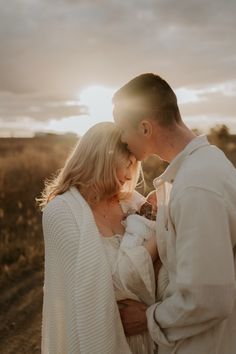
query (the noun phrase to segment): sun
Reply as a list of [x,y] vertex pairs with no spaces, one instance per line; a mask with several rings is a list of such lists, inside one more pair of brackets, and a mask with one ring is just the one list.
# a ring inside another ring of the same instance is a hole
[[90,127],[91,128],[94,124],[104,121],[113,121],[112,110],[112,98],[116,90],[102,86],[90,86],[83,90],[78,95],[76,101],[79,106],[85,106],[89,109],[83,114],[67,117],[59,120],[55,119],[51,120],[47,125],[47,128],[49,131],[61,133],[72,132],[77,134],[82,137]]
[[101,86],[92,86],[83,90],[80,95],[80,103],[87,106],[89,115],[95,123],[102,121],[113,121],[112,114],[112,98],[116,90],[114,89]]

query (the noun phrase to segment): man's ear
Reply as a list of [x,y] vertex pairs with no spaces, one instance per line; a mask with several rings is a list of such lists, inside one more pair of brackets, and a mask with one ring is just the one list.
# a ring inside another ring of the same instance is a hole
[[151,137],[153,130],[153,128],[151,122],[148,120],[143,120],[141,121],[140,122],[138,128],[139,133],[145,137],[147,138]]

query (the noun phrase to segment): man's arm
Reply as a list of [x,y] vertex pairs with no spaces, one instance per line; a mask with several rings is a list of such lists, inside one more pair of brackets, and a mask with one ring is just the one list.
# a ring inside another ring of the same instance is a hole
[[155,341],[166,345],[182,339],[202,333],[226,318],[230,315],[235,301],[234,263],[227,210],[225,203],[222,197],[213,192],[198,188],[188,188],[172,207],[172,216],[176,231],[176,256],[177,262],[176,289],[173,294],[164,300],[150,307],[147,311],[149,331]]

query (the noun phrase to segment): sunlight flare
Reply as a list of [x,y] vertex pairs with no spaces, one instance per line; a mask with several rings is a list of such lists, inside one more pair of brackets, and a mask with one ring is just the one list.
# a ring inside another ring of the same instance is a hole
[[89,114],[95,123],[102,121],[111,121],[113,120],[112,115],[112,98],[116,90],[114,89],[108,88],[101,86],[93,86],[86,88],[80,95],[80,103],[87,106],[89,111]]

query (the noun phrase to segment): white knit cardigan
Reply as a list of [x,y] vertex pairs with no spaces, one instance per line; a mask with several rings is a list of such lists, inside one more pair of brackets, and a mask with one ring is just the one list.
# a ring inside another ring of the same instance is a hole
[[45,244],[45,278],[43,308],[42,341],[42,354],[131,354],[130,350],[125,337],[115,298],[111,274],[97,228],[90,208],[76,188],[72,187],[70,190],[50,201],[43,211],[43,229]]

